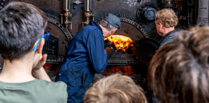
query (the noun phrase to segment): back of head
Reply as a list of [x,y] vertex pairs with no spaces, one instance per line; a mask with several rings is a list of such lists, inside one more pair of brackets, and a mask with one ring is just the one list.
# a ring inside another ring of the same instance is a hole
[[163,9],[159,11],[155,14],[155,22],[158,23],[162,23],[164,27],[168,28],[177,26],[178,22],[178,18],[174,11],[171,9]]
[[202,27],[200,28],[196,28],[189,31],[183,31],[179,34],[177,38],[169,43],[166,44],[159,49],[155,55],[152,60],[149,68],[152,72],[151,71],[152,77],[152,88],[157,97],[160,102],[165,103],[204,103],[209,102],[209,61],[208,63],[209,57],[209,27]]
[[88,89],[85,95],[84,100],[85,103],[146,103],[147,101],[145,96],[141,87],[137,86],[130,77],[118,74],[115,74],[102,79],[101,79],[94,84],[93,85],[93,86]]
[[44,30],[47,24],[47,20],[46,16],[41,10],[34,6],[33,5],[22,2],[11,2],[0,11],[0,54],[1,52],[3,58],[11,60],[23,57],[26,54],[32,49],[35,43],[38,39],[40,37],[44,34]]

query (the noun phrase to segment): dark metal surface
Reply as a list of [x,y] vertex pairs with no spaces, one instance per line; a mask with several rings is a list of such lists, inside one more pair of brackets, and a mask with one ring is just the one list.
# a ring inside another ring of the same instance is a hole
[[155,15],[157,11],[155,8],[151,7],[146,7],[144,8],[138,8],[137,11],[136,15],[138,19],[141,19],[147,21],[152,21],[152,23],[155,18]]
[[116,36],[118,34],[124,35],[130,37],[133,41],[137,40],[141,38],[148,38],[149,36],[145,30],[140,25],[134,21],[133,20],[122,17],[120,17],[121,22],[121,26],[120,29],[119,29],[115,32]]
[[2,9],[8,2],[8,0],[0,0],[0,9]]
[[138,62],[146,65],[149,66],[149,64],[153,56],[158,48],[159,48],[159,44],[156,40],[148,38],[144,38],[140,40],[138,40],[135,44],[136,47],[135,52],[135,57],[138,61]]
[[[58,18],[60,18],[60,14],[64,12],[63,9],[63,0],[22,0],[20,1],[22,2],[26,2],[32,4],[36,6],[42,10],[47,14],[49,14],[54,18],[60,19]],[[19,1],[21,0],[12,0],[15,1]]]
[[111,56],[112,57],[108,59],[108,65],[130,65],[139,64],[139,62],[135,59],[133,54],[115,54]]
[[65,29],[63,25],[62,25],[57,21],[51,18],[48,18],[48,24],[46,28],[45,32],[49,32],[50,34],[49,40],[47,42],[44,47],[44,51],[43,52],[48,54],[47,63],[53,63],[51,64],[61,63],[63,60],[67,49],[69,44],[72,39],[72,36],[70,32],[66,29]]

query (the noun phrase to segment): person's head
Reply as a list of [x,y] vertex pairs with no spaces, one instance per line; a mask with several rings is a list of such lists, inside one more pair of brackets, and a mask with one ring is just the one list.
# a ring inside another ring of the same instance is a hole
[[99,21],[99,23],[101,26],[103,33],[103,35],[105,38],[110,36],[114,34],[117,29],[120,28],[121,24],[120,18],[119,18],[116,16],[110,13],[109,13],[107,17],[103,20]]
[[[11,2],[0,11],[0,54],[2,55],[3,59],[6,59],[11,61],[15,59],[19,59],[23,57],[28,53],[33,51],[33,47],[34,48],[36,44],[35,44],[41,36],[43,36],[45,28],[47,24],[47,18],[45,14],[41,10],[34,6],[30,4],[22,2]],[[39,44],[37,51],[41,49]],[[38,43],[42,43],[43,39]],[[39,53],[41,53],[40,50]]]
[[85,94],[84,101],[86,103],[146,103],[147,101],[142,89],[142,88],[135,84],[131,78],[127,76],[119,74],[115,74],[101,79],[95,83],[87,90]]
[[161,47],[157,52],[153,58],[150,65],[149,69],[151,72],[151,78],[152,84],[151,86],[154,93],[158,99],[161,103],[204,103],[209,102],[209,27],[203,27],[199,28],[193,29],[189,31],[182,31],[181,34],[177,36],[177,38]]
[[169,29],[173,30],[173,28],[174,30],[176,25],[177,27],[178,22],[178,18],[174,11],[171,9],[163,9],[159,11],[155,14],[155,23],[157,32],[160,36],[164,36],[167,32],[167,31],[171,31]]

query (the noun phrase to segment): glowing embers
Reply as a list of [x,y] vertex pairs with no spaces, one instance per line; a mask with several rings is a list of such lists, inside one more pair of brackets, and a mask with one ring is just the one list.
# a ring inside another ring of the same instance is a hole
[[130,76],[134,74],[134,72],[132,66],[107,66],[103,72],[103,74],[108,75],[116,73],[119,73],[117,72]]
[[117,51],[115,52],[119,51],[123,50],[121,51],[128,53],[133,53],[133,43],[132,39],[126,36],[116,35],[111,35],[113,36],[109,36],[109,37],[104,39],[105,41],[105,45],[106,47],[111,46]]

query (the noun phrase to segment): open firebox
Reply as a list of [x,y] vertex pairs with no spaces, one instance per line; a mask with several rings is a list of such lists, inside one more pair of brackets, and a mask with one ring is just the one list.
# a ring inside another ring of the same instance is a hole
[[140,84],[143,85],[139,82],[142,82],[143,78],[145,77],[147,73],[147,69],[150,61],[155,52],[155,51],[158,47],[158,42],[152,39],[144,38],[139,39],[134,41],[132,38],[122,34],[116,34],[115,32],[115,34],[109,37],[104,39],[105,41],[105,48],[111,48],[111,52],[112,52],[110,57],[108,60],[108,64],[104,71],[103,70],[102,74],[97,74],[95,77],[95,81],[96,81],[102,77],[117,73],[120,73],[132,77],[135,82]]
[[113,35],[109,37],[104,39],[105,41],[105,48],[111,48],[111,52],[112,52],[110,57],[108,61],[108,65],[104,71],[103,70],[103,74],[107,74],[106,75],[118,72],[122,73],[126,75],[133,75],[134,72],[132,66],[129,66],[137,63],[138,62],[134,60],[133,55],[133,40],[130,38],[126,36],[120,35]]

